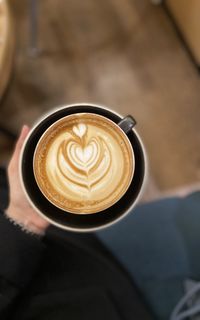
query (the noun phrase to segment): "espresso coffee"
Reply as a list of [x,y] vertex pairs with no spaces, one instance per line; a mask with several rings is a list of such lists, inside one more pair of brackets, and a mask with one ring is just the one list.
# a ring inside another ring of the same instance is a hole
[[103,116],[91,113],[78,113],[61,118],[47,129],[40,139],[35,150],[33,162],[34,175],[39,188],[46,198],[57,207],[68,212],[78,214],[90,214],[99,212],[111,206],[119,200],[126,192],[132,180],[135,166],[133,150],[127,136],[119,126],[107,118]]

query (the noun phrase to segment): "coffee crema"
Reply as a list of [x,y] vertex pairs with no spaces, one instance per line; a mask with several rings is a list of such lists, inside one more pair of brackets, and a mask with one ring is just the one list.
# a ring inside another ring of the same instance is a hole
[[130,184],[133,176],[135,163],[133,151],[130,143],[124,132],[115,124],[110,120],[100,115],[88,113],[79,113],[73,115],[67,116],[59,120],[49,127],[40,139],[37,145],[34,156],[33,164],[35,179],[41,191],[48,200],[56,206],[67,212],[79,214],[89,214],[99,212],[111,206],[115,203],[124,195]]

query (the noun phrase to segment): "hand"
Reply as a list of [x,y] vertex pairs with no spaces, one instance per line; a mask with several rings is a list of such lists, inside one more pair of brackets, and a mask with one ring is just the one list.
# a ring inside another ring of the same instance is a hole
[[9,164],[8,169],[8,175],[10,190],[10,202],[5,214],[17,223],[22,224],[25,228],[31,232],[41,235],[45,233],[45,231],[49,224],[46,220],[39,216],[37,212],[33,209],[26,198],[20,183],[19,174],[19,158],[21,149],[24,141],[30,129],[26,126],[23,126],[20,136],[16,144],[15,149]]

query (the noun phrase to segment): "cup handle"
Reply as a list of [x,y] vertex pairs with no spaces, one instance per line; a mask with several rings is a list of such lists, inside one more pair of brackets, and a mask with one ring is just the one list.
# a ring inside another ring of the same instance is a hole
[[118,124],[119,127],[127,134],[129,133],[136,124],[136,120],[130,115],[127,115],[126,117],[121,120]]

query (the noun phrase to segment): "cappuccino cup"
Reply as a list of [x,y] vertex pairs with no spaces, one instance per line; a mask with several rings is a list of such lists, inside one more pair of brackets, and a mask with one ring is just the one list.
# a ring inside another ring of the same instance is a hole
[[44,218],[56,226],[69,231],[84,232],[93,231],[107,227],[118,221],[132,210],[141,195],[144,188],[146,173],[146,158],[144,148],[140,138],[135,129],[136,122],[131,115],[124,117],[105,107],[93,104],[84,104],[69,105],[57,108],[44,116],[35,124],[26,139],[22,148],[20,159],[20,178],[23,190],[32,207]]

